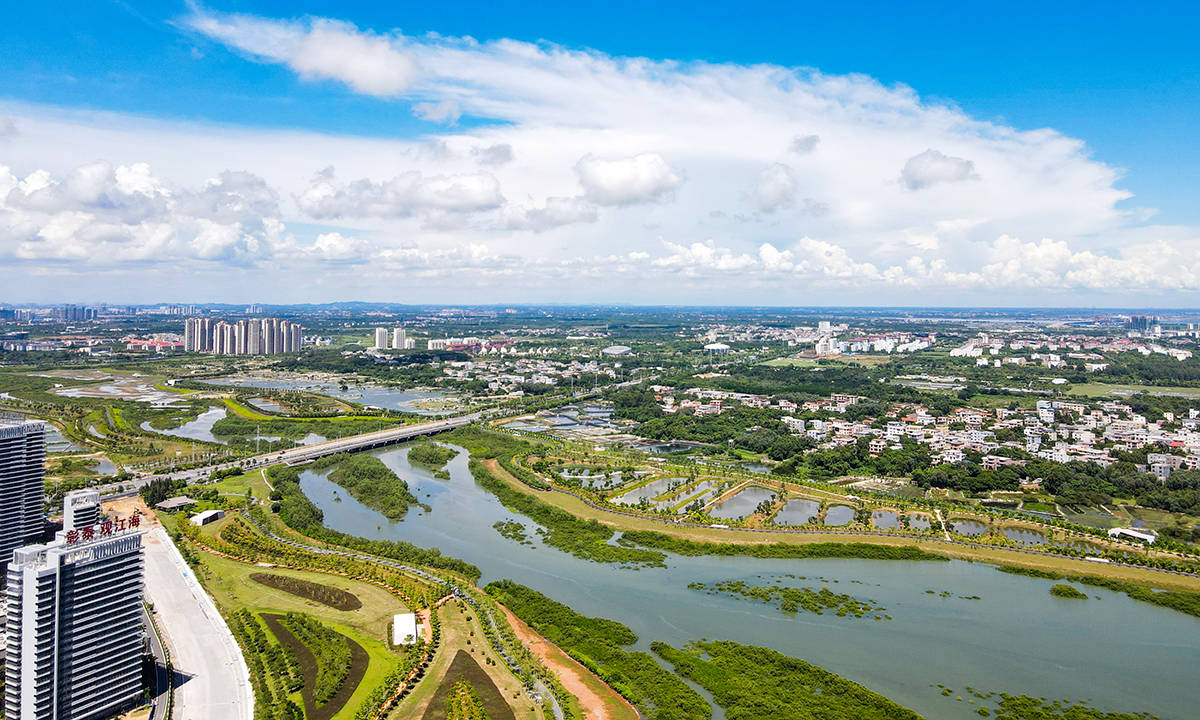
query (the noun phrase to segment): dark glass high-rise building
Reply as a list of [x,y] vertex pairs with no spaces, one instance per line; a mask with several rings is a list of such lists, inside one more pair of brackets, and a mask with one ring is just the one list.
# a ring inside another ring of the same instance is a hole
[[40,540],[44,525],[43,519],[45,439],[44,423],[27,420],[22,417],[0,416],[0,565],[5,564],[11,559],[13,550]]

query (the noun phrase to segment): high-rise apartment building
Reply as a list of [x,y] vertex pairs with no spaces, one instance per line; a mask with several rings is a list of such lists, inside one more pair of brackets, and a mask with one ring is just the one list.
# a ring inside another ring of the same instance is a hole
[[386,328],[375,328],[375,334],[374,349],[388,349],[388,333]]
[[140,616],[143,591],[143,547],[138,515],[126,520],[110,521],[64,533],[64,538],[46,545],[30,545],[16,550],[7,568],[4,715],[10,720],[91,720],[107,717],[138,702],[142,692],[142,659],[145,640]]
[[67,493],[64,498],[63,505],[63,532],[69,532],[98,524],[100,520],[101,509],[99,491],[92,489],[79,489]]
[[248,353],[253,355],[264,354],[264,350],[262,342],[262,325],[260,320],[253,320],[249,322],[248,333]]
[[401,350],[406,348],[406,344],[407,340],[406,336],[406,332],[404,328],[397,327],[392,330],[392,348]]
[[303,344],[303,328],[300,324],[277,318],[261,318],[242,319],[232,323],[221,321],[214,322],[208,318],[190,318],[184,323],[185,352],[207,352],[220,355],[250,355],[275,354],[300,351]]
[[22,417],[0,416],[0,563],[7,563],[15,549],[41,539],[44,523],[43,517],[45,438],[44,424],[37,421],[27,421]]

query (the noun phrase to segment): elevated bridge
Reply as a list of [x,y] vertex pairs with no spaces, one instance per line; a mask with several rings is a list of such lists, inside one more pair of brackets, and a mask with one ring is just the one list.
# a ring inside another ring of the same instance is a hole
[[419,437],[451,430],[468,425],[478,419],[479,414],[471,414],[426,422],[402,425],[378,431],[308,445],[252,457],[242,461],[243,465],[258,465],[284,463],[288,465],[298,465],[329,455],[373,449],[403,442]]

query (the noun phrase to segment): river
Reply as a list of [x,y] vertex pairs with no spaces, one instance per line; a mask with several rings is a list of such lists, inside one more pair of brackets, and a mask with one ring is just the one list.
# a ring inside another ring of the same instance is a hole
[[[394,523],[358,502],[319,473],[304,471],[300,487],[324,512],[328,527],[366,537],[409,541],[475,563],[484,572],[481,584],[508,577],[588,615],[609,617],[630,626],[640,637],[640,649],[659,639],[677,646],[697,638],[726,639],[769,647],[832,670],[932,719],[971,720],[978,718],[965,687],[1054,699],[1084,700],[1101,709],[1150,712],[1164,719],[1192,719],[1200,705],[1200,689],[1193,679],[1200,664],[1200,620],[1098,588],[1083,588],[1091,598],[1085,601],[1055,598],[1048,591],[1053,582],[1001,573],[983,563],[670,557],[666,568],[631,570],[588,562],[540,544],[533,521],[509,511],[474,483],[463,451],[449,463],[450,479],[445,482],[407,463],[407,446],[374,451],[432,511],[413,509],[403,521]],[[771,579],[786,573],[808,577],[784,582],[820,589],[823,581],[834,591],[872,600],[895,619],[879,621],[805,613],[789,618],[771,606],[688,590],[688,582],[739,579],[755,584],[760,575]],[[502,538],[491,526],[501,519],[525,524],[533,547]],[[951,697],[942,697],[939,682],[953,690]]]

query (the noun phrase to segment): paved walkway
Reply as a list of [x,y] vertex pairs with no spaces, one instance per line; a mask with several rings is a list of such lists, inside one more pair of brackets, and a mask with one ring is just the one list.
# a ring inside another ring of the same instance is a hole
[[170,650],[176,678],[174,720],[251,720],[253,716],[253,693],[244,659],[232,635],[212,602],[161,527],[154,527],[144,538],[146,549],[145,558],[146,598],[154,606],[166,644]]

